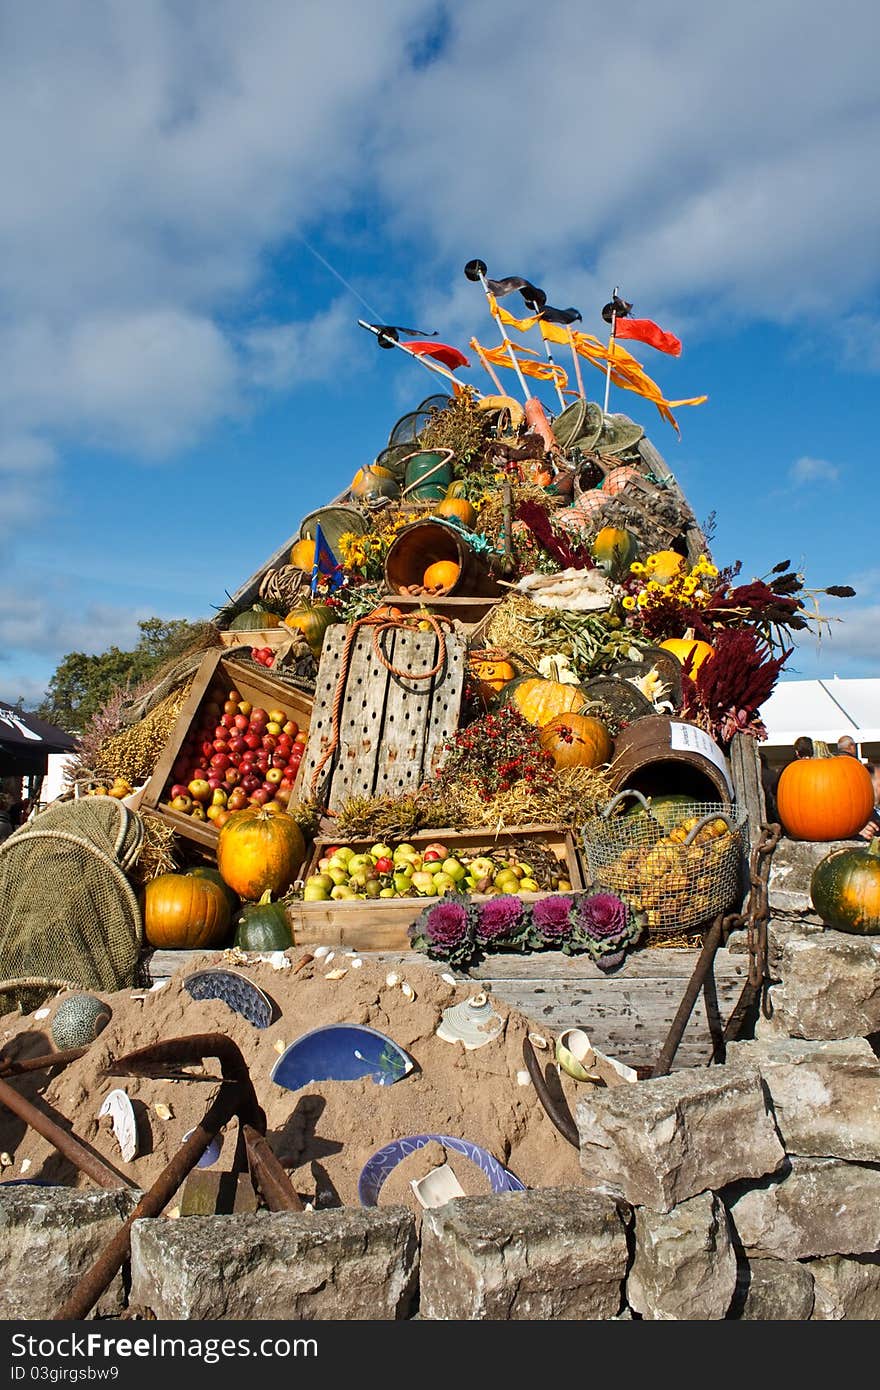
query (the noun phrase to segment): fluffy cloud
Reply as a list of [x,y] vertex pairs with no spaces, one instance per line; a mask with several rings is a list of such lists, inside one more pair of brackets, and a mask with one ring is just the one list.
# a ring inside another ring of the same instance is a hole
[[839,466],[828,461],[808,456],[803,456],[794,462],[789,470],[789,481],[795,486],[800,486],[816,482],[837,482],[840,477],[840,470]]

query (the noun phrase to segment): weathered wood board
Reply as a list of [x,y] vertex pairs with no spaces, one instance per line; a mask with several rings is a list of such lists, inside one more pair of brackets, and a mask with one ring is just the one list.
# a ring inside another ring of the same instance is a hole
[[445,636],[446,658],[445,667],[430,679],[417,679],[418,673],[432,669],[438,662],[438,642],[433,632],[394,629],[381,635],[383,655],[399,674],[389,671],[373,650],[374,629],[362,629],[355,640],[340,708],[338,746],[315,777],[317,768],[333,739],[333,709],[348,629],[340,624],[327,631],[318,673],[308,742],[302,764],[301,796],[315,797],[333,812],[349,797],[407,794],[435,772],[445,742],[457,728],[466,671],[466,648],[461,638],[451,632]]

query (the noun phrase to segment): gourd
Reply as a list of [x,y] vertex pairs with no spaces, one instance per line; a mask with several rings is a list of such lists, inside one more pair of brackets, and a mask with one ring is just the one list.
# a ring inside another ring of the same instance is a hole
[[310,575],[313,571],[315,555],[315,542],[313,538],[306,537],[297,541],[291,549],[289,559],[291,565]]
[[257,902],[245,905],[236,919],[234,946],[245,951],[265,951],[284,950],[293,945],[292,935],[283,904],[271,902],[271,891],[266,891]]
[[669,651],[678,658],[683,668],[690,662],[688,673],[693,680],[702,663],[714,655],[715,649],[711,644],[695,638],[693,629],[689,629],[684,637],[666,639],[659,644],[661,648]]
[[532,724],[542,727],[557,715],[581,710],[585,702],[583,693],[579,687],[537,677],[523,676],[509,682],[501,692],[500,698],[503,703],[511,703]]
[[861,762],[850,756],[831,756],[824,744],[816,742],[817,756],[793,761],[784,767],[777,786],[776,798],[779,817],[784,828],[791,837],[809,841],[845,839],[861,830],[866,825],[874,806],[874,794],[871,776]]
[[228,898],[222,887],[208,879],[196,875],[165,874],[148,881],[144,891],[143,913],[145,935],[148,943],[155,948],[186,949],[209,948],[222,945],[230,929],[231,913]]
[[253,631],[278,627],[282,621],[279,615],[266,609],[259,605],[254,605],[253,607],[238,614],[229,625],[230,630],[239,631]]
[[604,573],[618,575],[627,573],[632,562],[637,558],[639,546],[638,538],[630,532],[621,528],[607,526],[600,529],[592,543],[591,550],[593,558]]
[[469,669],[476,680],[496,691],[500,691],[504,686],[515,678],[516,673],[513,667],[508,661],[498,660],[497,661],[475,659],[470,662]]
[[556,768],[580,767],[595,768],[609,761],[613,751],[613,743],[609,731],[601,721],[591,716],[570,712],[556,715],[541,727],[539,736],[541,747],[552,754]]
[[220,831],[217,847],[218,868],[225,883],[243,899],[256,902],[267,890],[281,895],[288,890],[296,877],[305,857],[305,842],[297,822],[285,812],[269,813],[259,806],[235,813]]
[[286,626],[300,631],[305,638],[316,660],[320,658],[325,633],[328,627],[337,620],[333,609],[323,604],[304,603],[287,614],[284,620]]
[[817,865],[812,874],[810,889],[812,903],[817,913],[829,927],[846,932],[863,935],[880,935],[880,837],[875,837],[868,846],[847,848],[832,852]]
[[352,497],[359,500],[365,500],[375,497],[385,497],[393,500],[400,496],[400,488],[392,473],[386,468],[380,465],[370,465],[357,471],[352,481],[350,492]]
[[471,503],[462,497],[452,497],[447,493],[446,497],[438,503],[435,509],[435,515],[442,518],[454,517],[461,521],[466,527],[472,528],[476,520],[476,512]]
[[687,572],[688,566],[684,556],[673,550],[665,550],[651,553],[645,561],[645,570],[648,578],[665,585],[681,574]]

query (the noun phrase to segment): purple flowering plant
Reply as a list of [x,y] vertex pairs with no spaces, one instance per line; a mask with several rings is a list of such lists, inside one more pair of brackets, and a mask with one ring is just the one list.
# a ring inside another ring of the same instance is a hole
[[468,895],[448,893],[441,898],[429,903],[409,929],[409,936],[413,948],[424,952],[431,959],[445,961],[462,967],[472,962],[480,953],[474,930],[475,910]]
[[568,947],[562,946],[567,953],[587,952],[599,967],[612,968],[621,962],[626,949],[638,941],[644,922],[644,916],[633,911],[629,905],[612,893],[600,892],[576,895],[571,912],[571,937]]
[[504,951],[527,950],[530,945],[531,916],[528,905],[515,895],[503,894],[489,898],[475,909],[475,935],[477,943],[484,949]]
[[532,920],[531,945],[535,949],[564,949],[566,944],[570,940],[572,928],[571,915],[575,900],[569,894],[552,894],[535,902],[532,906],[531,916]]

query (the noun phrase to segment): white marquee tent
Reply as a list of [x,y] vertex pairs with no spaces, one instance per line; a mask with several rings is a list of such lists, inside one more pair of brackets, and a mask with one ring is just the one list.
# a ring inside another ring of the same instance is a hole
[[760,745],[770,762],[786,761],[792,754],[792,746],[796,738],[805,735],[824,741],[833,749],[840,735],[849,734],[855,740],[862,758],[872,760],[880,757],[880,679],[843,679],[836,676],[829,679],[781,681],[760,711],[768,733],[768,740]]

